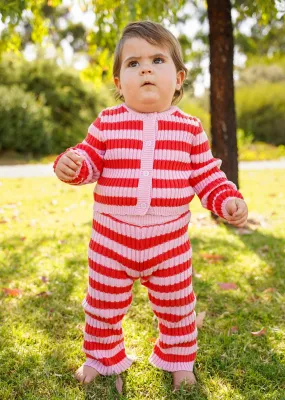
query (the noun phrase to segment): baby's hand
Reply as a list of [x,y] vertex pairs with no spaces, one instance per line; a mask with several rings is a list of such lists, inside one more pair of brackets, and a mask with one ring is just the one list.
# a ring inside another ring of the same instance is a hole
[[67,181],[70,181],[74,179],[76,175],[76,173],[81,167],[83,160],[84,162],[84,157],[77,155],[74,151],[70,150],[60,157],[55,169],[55,173],[59,179]]
[[226,219],[229,223],[234,225],[238,227],[242,227],[246,225],[247,220],[248,216],[248,209],[246,204],[245,201],[239,198],[229,200],[226,204],[226,210],[231,216],[226,218]]

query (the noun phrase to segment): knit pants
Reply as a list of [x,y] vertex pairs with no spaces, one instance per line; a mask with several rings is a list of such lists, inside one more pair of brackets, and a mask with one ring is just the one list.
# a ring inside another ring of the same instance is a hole
[[88,250],[89,270],[88,292],[82,303],[85,314],[85,322],[84,341],[82,349],[86,356],[85,365],[93,367],[102,375],[120,374],[132,364],[133,360],[126,355],[122,327],[122,320],[131,305],[133,283],[137,278],[148,290],[148,296],[154,313],[158,320],[159,336],[155,343],[149,362],[155,366],[166,371],[192,370],[196,356],[197,347],[197,335],[195,306],[196,298],[192,285],[192,250],[188,234],[188,226],[191,215],[189,211],[170,222],[148,226],[138,226],[120,221],[113,216],[107,214],[95,212],[93,219],[93,228]]

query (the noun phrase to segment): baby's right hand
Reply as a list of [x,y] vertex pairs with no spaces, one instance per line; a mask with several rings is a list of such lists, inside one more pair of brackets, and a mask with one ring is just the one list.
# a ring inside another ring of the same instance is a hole
[[55,169],[55,173],[59,179],[67,181],[70,181],[74,179],[76,175],[76,173],[81,167],[83,160],[84,162],[84,157],[78,155],[74,152],[71,150],[69,151],[68,151],[60,157]]

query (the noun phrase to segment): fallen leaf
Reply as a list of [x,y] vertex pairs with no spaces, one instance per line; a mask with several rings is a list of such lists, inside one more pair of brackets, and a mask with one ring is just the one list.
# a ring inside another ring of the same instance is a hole
[[233,326],[229,328],[228,332],[228,336],[229,336],[233,333],[237,333],[238,331],[238,327],[237,326]]
[[47,283],[48,282],[48,278],[46,276],[42,276],[40,279],[43,281],[41,282]]
[[221,289],[226,290],[233,290],[231,289],[235,290],[239,288],[238,287],[235,283],[229,282],[227,283],[218,283],[218,285],[219,285]]
[[157,339],[153,337],[148,339],[150,340],[149,341],[154,343],[154,341],[155,343]]
[[272,287],[270,287],[266,289],[262,292],[265,293],[275,292],[276,290],[276,289]]
[[22,295],[22,291],[16,288],[12,289],[8,288],[2,288],[5,293],[5,294],[10,295],[15,297],[17,296],[21,297]]
[[266,333],[266,328],[263,327],[260,331],[255,332],[251,332],[252,335],[257,336],[265,335]]
[[206,313],[205,311],[200,313],[196,316],[196,324],[197,328],[201,328],[203,325],[203,321],[205,317]]
[[221,260],[225,259],[224,258],[224,256],[216,254],[212,254],[205,253],[201,254],[201,257],[209,261],[210,262],[215,262]]
[[115,386],[119,394],[123,393],[122,392],[123,387],[123,383],[122,379],[120,375],[117,375],[116,379]]

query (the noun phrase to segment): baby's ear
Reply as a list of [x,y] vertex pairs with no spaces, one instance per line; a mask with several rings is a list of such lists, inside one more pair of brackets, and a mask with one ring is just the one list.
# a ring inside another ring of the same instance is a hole
[[118,90],[122,90],[121,89],[120,79],[118,77],[114,77],[114,83]]

